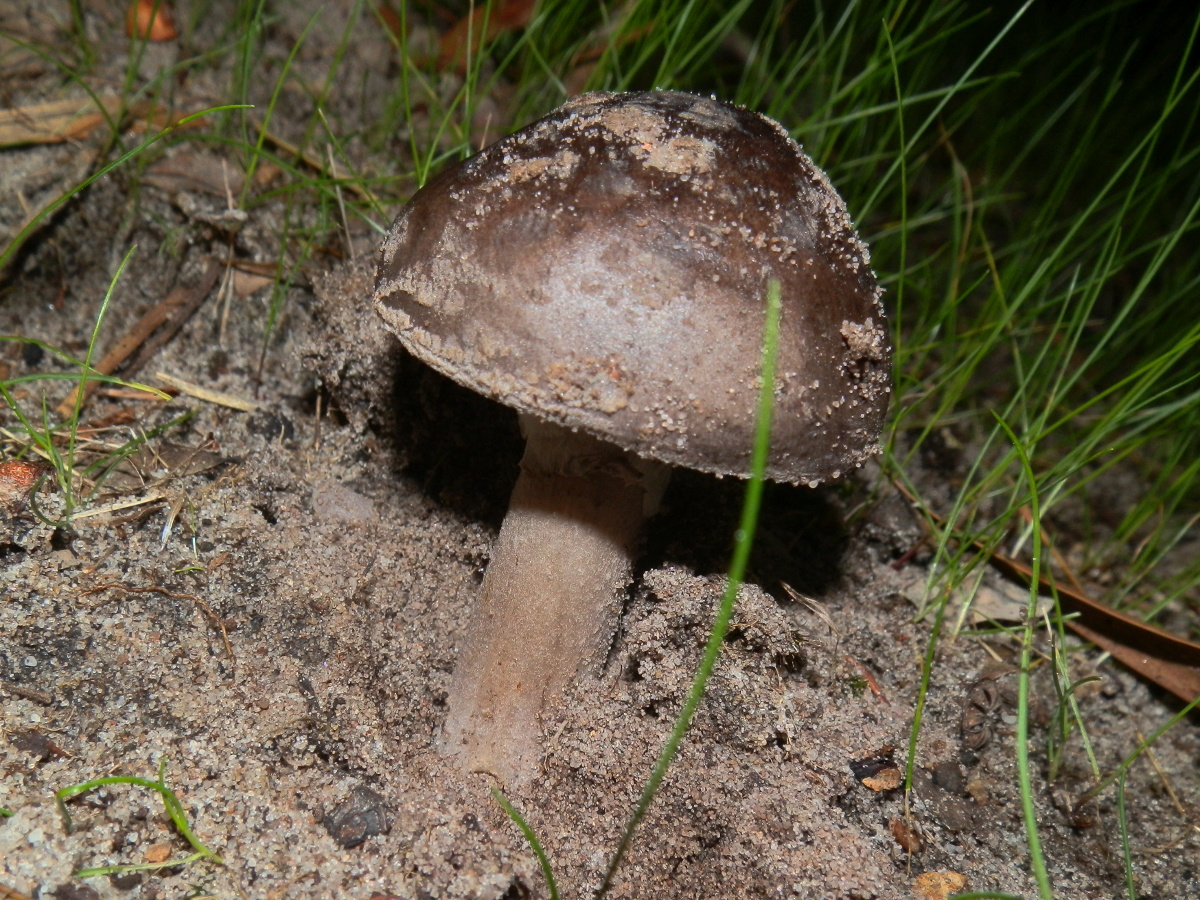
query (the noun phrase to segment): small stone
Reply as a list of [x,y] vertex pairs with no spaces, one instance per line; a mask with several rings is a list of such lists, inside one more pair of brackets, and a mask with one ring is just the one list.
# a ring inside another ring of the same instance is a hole
[[369,838],[385,832],[389,829],[384,797],[368,788],[360,786],[355,788],[349,797],[324,818],[323,825],[334,840],[345,849],[350,849],[359,845]]
[[850,760],[849,765],[854,777],[862,784],[873,791],[880,792],[893,790],[903,782],[903,773],[895,763],[893,747],[885,747],[879,752]]
[[920,833],[916,827],[908,824],[897,818],[893,818],[888,823],[889,830],[899,846],[909,855],[919,854],[923,848]]
[[881,769],[876,775],[861,778],[861,783],[872,791],[881,792],[893,790],[899,787],[903,781],[903,774],[899,768]]
[[165,862],[170,856],[171,849],[169,844],[165,843],[156,843],[147,848],[144,854],[144,858],[146,862],[155,864]]

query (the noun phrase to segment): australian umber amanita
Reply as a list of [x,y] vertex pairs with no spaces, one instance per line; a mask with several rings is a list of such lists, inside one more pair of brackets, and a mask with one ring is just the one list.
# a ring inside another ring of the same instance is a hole
[[409,352],[448,377],[519,411],[527,445],[507,514],[496,542],[450,690],[441,747],[472,769],[518,784],[532,776],[541,757],[541,713],[573,678],[596,674],[604,662],[631,574],[631,550],[643,521],[657,506],[671,465],[746,477],[754,430],[767,285],[779,280],[782,304],[768,478],[812,485],[858,465],[875,451],[889,392],[890,350],[876,281],[843,203],[824,175],[773,120],[726,103],[681,93],[585,94],[444,173],[417,193],[396,220],[383,246],[375,296],[377,311]]

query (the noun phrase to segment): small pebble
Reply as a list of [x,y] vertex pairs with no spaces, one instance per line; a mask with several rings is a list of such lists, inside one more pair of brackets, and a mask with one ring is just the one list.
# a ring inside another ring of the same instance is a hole
[[329,834],[346,850],[357,846],[373,836],[383,833],[388,830],[387,814],[384,798],[368,788],[360,787],[354,789],[349,797],[341,803],[324,819],[323,824]]

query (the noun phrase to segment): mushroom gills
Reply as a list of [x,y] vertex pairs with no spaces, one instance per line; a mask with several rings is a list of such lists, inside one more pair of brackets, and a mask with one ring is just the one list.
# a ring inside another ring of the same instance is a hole
[[596,676],[603,666],[632,572],[632,549],[645,518],[656,510],[671,471],[668,466],[641,459],[602,440],[527,416],[521,416],[527,445],[508,511],[495,544],[451,686],[440,748],[444,755],[458,756],[469,770],[490,773],[510,787],[526,784],[533,775],[542,757],[542,713],[577,676]]

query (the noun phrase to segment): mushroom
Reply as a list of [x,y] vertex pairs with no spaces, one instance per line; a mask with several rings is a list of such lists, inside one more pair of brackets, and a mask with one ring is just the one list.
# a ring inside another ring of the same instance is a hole
[[782,301],[768,478],[812,485],[859,465],[876,450],[888,396],[890,349],[876,280],[843,203],[826,178],[778,123],[751,111],[701,96],[655,91],[585,94],[440,175],[415,194],[396,220],[383,246],[374,300],[379,314],[409,352],[444,375],[517,410],[527,442],[516,485],[489,563],[451,684],[440,750],[513,786],[527,782],[541,761],[542,713],[573,680],[601,672],[631,578],[633,548],[645,517],[655,512],[672,465],[746,478],[753,441],[767,285],[777,279]]

